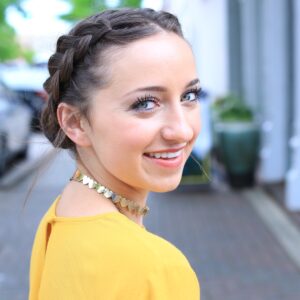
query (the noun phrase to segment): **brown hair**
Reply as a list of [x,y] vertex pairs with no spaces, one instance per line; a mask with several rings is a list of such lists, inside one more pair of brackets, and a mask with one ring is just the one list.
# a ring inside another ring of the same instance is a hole
[[91,90],[103,87],[107,82],[106,70],[108,61],[106,58],[109,54],[107,49],[111,50],[111,47],[121,47],[139,39],[156,34],[161,31],[172,32],[182,37],[181,27],[176,17],[168,12],[160,11],[158,12],[151,9],[134,9],[125,8],[117,10],[107,10],[89,17],[80,22],[66,35],[61,36],[57,41],[56,52],[49,58],[48,67],[50,76],[43,85],[49,96],[48,103],[43,112],[41,118],[41,126],[44,133],[51,143],[58,148],[69,149],[76,155],[76,149],[74,143],[68,138],[60,127],[57,118],[56,111],[59,103],[64,102],[76,106],[83,115],[88,117],[88,98]]

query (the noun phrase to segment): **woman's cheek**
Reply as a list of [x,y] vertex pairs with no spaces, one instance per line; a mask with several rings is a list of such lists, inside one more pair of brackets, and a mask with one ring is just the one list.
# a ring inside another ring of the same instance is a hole
[[152,144],[150,143],[154,142],[157,137],[159,133],[159,127],[153,122],[146,122],[149,120],[141,120],[141,122],[137,122],[132,125],[133,126],[127,127],[123,130],[123,138],[122,138],[129,147],[134,149],[135,148],[144,148]]

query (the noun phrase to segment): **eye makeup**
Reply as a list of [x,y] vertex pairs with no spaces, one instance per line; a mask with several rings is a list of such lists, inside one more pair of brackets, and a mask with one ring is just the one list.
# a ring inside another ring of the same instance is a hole
[[137,99],[130,108],[136,111],[150,111],[154,109],[156,107],[154,106],[159,106],[159,100],[155,97],[151,95],[144,95],[146,96],[138,97]]
[[[160,100],[156,97],[149,94],[144,96],[138,97],[136,101],[130,106],[130,109],[139,112],[149,112],[154,110],[155,108],[160,106]],[[189,89],[182,94],[180,101],[183,102],[191,102],[189,103],[195,102],[200,100],[202,89],[198,87],[194,87]]]
[[[201,97],[202,89],[199,87],[196,87],[192,88],[188,90],[182,95],[181,100],[181,101],[186,102],[192,102],[199,101]],[[185,97],[190,94],[191,94],[195,95],[193,97],[188,99],[183,99],[188,97]]]

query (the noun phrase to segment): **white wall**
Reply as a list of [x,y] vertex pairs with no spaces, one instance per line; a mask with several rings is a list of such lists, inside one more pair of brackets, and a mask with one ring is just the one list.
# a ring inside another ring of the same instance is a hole
[[209,92],[212,97],[225,94],[229,89],[228,62],[227,44],[228,40],[227,27],[227,17],[226,0],[191,0],[187,1],[177,0],[164,0],[163,9],[167,10],[177,15],[182,25],[184,33],[187,39],[192,45],[196,59],[199,76],[202,83],[202,87]]

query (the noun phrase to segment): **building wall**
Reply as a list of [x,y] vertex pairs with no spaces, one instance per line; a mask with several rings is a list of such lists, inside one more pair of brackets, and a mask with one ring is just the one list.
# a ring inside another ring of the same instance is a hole
[[177,15],[182,25],[185,36],[192,45],[196,59],[199,76],[202,83],[203,88],[209,92],[212,98],[228,93],[229,89],[228,54],[227,21],[226,0],[192,0],[188,1],[176,0],[164,0],[163,9],[167,10]]

